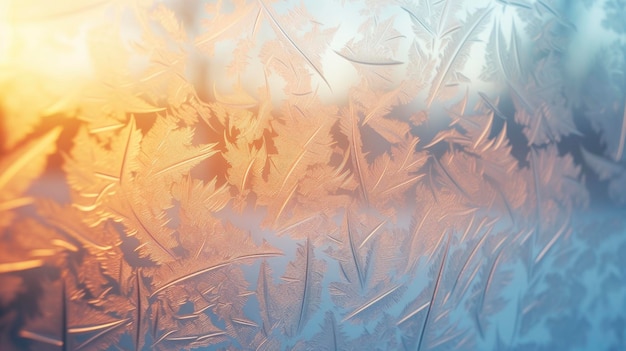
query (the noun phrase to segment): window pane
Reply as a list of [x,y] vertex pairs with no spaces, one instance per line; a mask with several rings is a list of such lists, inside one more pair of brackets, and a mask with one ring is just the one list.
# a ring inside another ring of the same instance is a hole
[[615,0],[346,1],[276,0],[200,1],[0,0],[0,350],[626,350],[626,50],[625,3]]

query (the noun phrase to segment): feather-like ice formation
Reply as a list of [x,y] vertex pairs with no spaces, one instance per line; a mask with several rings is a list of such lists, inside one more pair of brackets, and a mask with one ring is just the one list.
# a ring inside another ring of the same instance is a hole
[[323,350],[624,349],[625,272],[626,135],[623,10],[618,1],[498,0],[479,3],[453,0],[308,2],[265,0],[175,1],[55,1],[0,2],[0,350]]

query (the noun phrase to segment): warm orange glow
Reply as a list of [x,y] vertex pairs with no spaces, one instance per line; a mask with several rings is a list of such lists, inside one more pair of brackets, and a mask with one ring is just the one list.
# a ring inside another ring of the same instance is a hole
[[[610,1],[578,3],[567,11],[556,1],[354,1],[330,2],[255,0],[211,1],[117,0],[0,0],[0,350],[71,350],[294,349],[488,349],[539,346],[549,349],[571,349],[559,332],[610,325],[618,308],[597,308],[595,320],[574,308],[587,270],[602,278],[600,265],[614,266],[601,287],[615,296],[626,296],[626,288],[614,282],[626,276],[619,268],[623,239],[609,239],[623,232],[623,205],[626,201],[626,124],[622,35],[600,19],[582,26],[578,13],[612,14]],[[602,27],[607,34],[601,55],[585,54],[579,63],[572,45],[591,28]],[[600,224],[584,217],[597,203],[608,208]]]

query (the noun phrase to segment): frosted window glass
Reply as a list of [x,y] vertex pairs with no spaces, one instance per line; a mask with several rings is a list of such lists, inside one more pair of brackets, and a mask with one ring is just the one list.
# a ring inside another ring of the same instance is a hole
[[624,0],[326,1],[0,0],[0,350],[626,350],[626,37]]

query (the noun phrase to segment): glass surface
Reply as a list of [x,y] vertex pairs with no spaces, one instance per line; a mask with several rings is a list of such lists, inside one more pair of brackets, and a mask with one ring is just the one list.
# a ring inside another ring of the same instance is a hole
[[348,1],[0,0],[0,350],[626,350],[626,3],[621,0],[504,0]]

